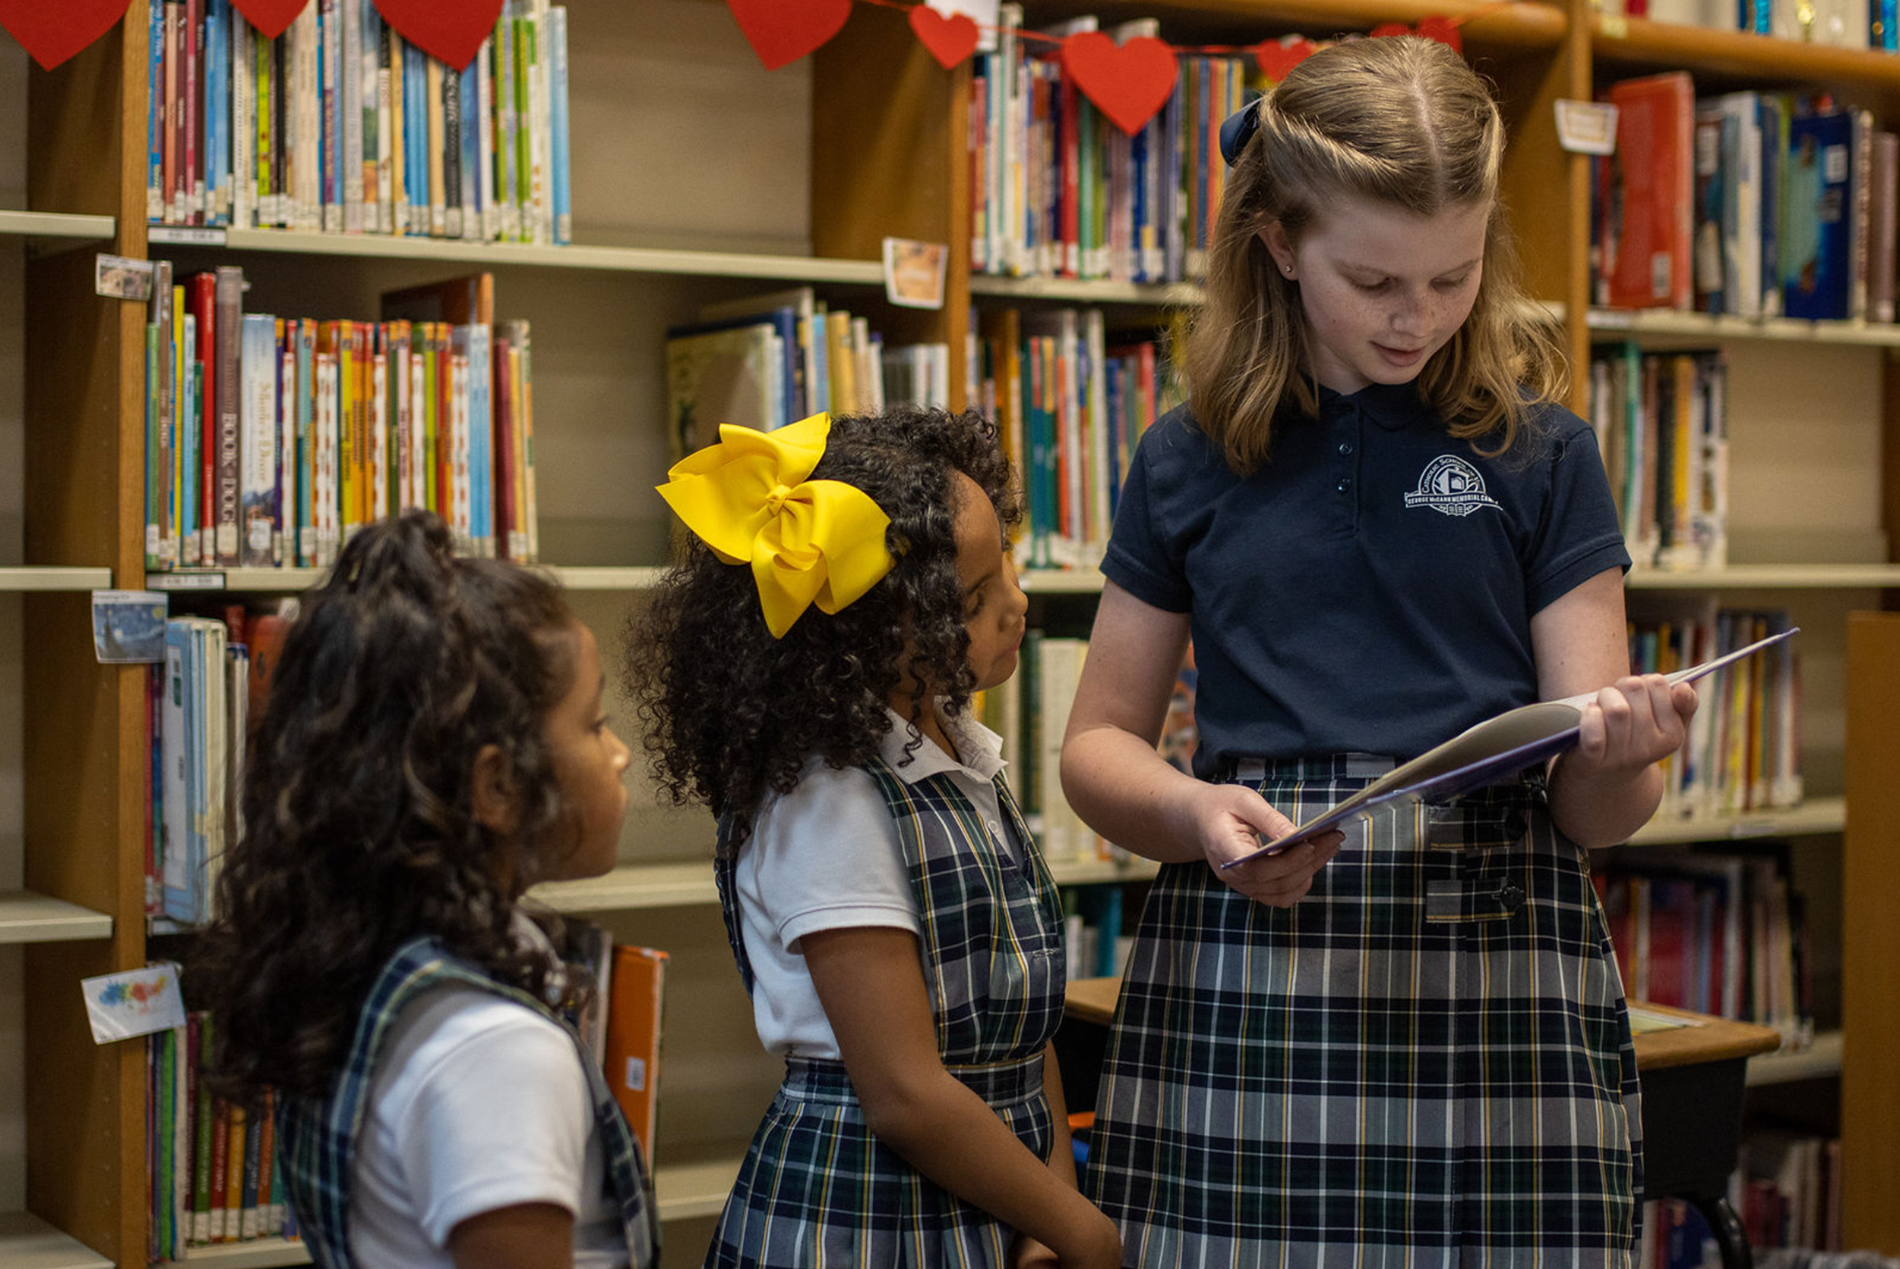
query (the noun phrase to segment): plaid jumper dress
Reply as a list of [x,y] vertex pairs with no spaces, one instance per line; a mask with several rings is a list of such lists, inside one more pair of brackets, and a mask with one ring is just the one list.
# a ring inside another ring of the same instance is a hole
[[[945,773],[905,783],[879,758],[864,768],[876,779],[897,826],[922,922],[921,957],[942,1059],[949,1073],[979,1094],[1037,1157],[1048,1159],[1054,1136],[1042,1081],[1044,1053],[1062,1015],[1065,977],[1060,910],[1053,882],[1000,773],[994,779],[1003,820],[1013,840],[1009,855],[989,843],[981,816]],[[706,1264],[712,1269],[886,1269],[943,1266],[1002,1269],[1014,1230],[927,1180],[871,1134],[842,1062],[790,1058],[783,1084],[759,1126],[713,1237]],[[754,984],[736,904],[732,852],[722,849],[717,875],[728,934],[749,993]]]
[[[1148,899],[1118,1005],[1083,1187],[1123,1228],[1126,1264],[1152,1269],[1354,1266],[1619,1267],[1634,1266],[1641,1180],[1637,1073],[1618,973],[1582,852],[1552,829],[1540,776],[1475,792],[1449,806],[1416,806],[1348,826],[1346,845],[1290,910],[1255,903],[1225,886],[1204,863],[1164,865]],[[1389,760],[1348,756],[1259,764],[1246,774],[1270,804],[1302,823],[1391,767]]]
[[[278,1104],[276,1127],[282,1178],[304,1241],[317,1265],[332,1269],[354,1269],[347,1243],[354,1145],[367,1116],[367,1099],[378,1055],[404,1007],[428,989],[448,982],[473,986],[521,1004],[560,1023],[560,1019],[528,993],[490,978],[481,969],[455,958],[432,939],[418,937],[400,946],[366,996],[351,1048],[328,1096],[322,1099],[284,1098]],[[658,1236],[655,1211],[637,1142],[596,1063],[582,1050],[579,1039],[564,1023],[585,1071],[606,1158],[606,1171],[620,1209],[633,1269],[645,1269],[657,1262]]]

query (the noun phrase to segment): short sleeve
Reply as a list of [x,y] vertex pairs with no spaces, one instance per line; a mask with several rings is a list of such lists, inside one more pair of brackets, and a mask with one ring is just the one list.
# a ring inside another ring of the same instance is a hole
[[1155,469],[1171,444],[1178,444],[1186,431],[1176,418],[1165,418],[1143,434],[1117,502],[1110,538],[1101,567],[1103,574],[1140,601],[1167,612],[1184,613],[1192,608],[1192,592],[1185,578],[1178,535],[1172,531],[1168,503],[1170,493],[1183,493],[1178,486],[1171,491],[1169,477]]
[[1526,596],[1530,613],[1534,615],[1587,579],[1611,568],[1627,570],[1631,564],[1594,433],[1585,422],[1565,412],[1561,417],[1571,426],[1552,442],[1550,505],[1535,553],[1526,568]]
[[527,1203],[551,1203],[580,1216],[588,1139],[593,1124],[588,1087],[572,1041],[557,1026],[520,1005],[486,996],[475,1007],[455,1003],[453,990],[417,1007],[416,1025],[424,1035],[436,1028],[428,1010],[443,1009],[454,1014],[440,1024],[453,1030],[430,1046],[431,1069],[408,1072],[403,1084],[412,1094],[405,1101],[384,1107],[421,1229],[435,1245],[443,1247],[456,1224],[482,1213]]
[[740,883],[761,906],[764,925],[775,933],[781,947],[792,952],[803,935],[827,929],[882,926],[921,932],[921,923],[895,822],[870,774],[856,768],[836,770],[815,762],[801,777],[797,789],[762,809],[741,867],[751,873],[750,884]]

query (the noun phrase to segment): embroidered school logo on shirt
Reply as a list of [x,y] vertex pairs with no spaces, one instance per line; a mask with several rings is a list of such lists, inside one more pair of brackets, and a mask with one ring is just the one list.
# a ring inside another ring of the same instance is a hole
[[1428,507],[1450,516],[1466,516],[1486,506],[1499,507],[1498,503],[1488,496],[1483,476],[1473,465],[1461,458],[1450,455],[1440,455],[1425,468],[1415,489],[1404,496],[1406,507]]

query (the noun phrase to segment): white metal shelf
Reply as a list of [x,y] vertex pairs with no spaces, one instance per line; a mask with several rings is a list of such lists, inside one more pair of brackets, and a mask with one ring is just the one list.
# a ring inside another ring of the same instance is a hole
[[116,231],[115,218],[111,216],[9,210],[0,210],[0,235],[25,237],[112,240]]
[[[0,945],[102,939],[111,937],[113,923],[112,916],[27,890],[0,891]],[[8,1263],[0,1255],[0,1264]]]
[[[294,593],[320,586],[329,570],[314,568],[231,568],[227,569],[185,569],[147,573],[146,584],[149,589],[172,592],[214,592]],[[654,588],[664,570],[658,566],[559,567],[542,566],[567,589],[579,591],[638,591]]]
[[1758,1054],[1747,1059],[1746,1084],[1751,1087],[1838,1076],[1842,1068],[1843,1035],[1839,1030],[1818,1033],[1804,1049]]
[[1060,301],[1087,304],[1125,304],[1173,307],[1197,305],[1202,301],[1202,288],[1196,283],[1144,283],[1041,277],[1007,277],[973,274],[969,280],[972,296],[1026,300]]
[[112,1262],[100,1256],[39,1218],[24,1212],[0,1212],[0,1264],[10,1269],[113,1269]]
[[720,1213],[736,1181],[742,1162],[742,1154],[694,1163],[669,1166],[663,1164],[655,1169],[654,1184],[659,1219],[663,1222],[711,1217]]
[[1696,590],[1773,589],[1800,590],[1900,588],[1900,564],[1864,564],[1737,564],[1715,569],[1673,571],[1649,568],[1632,569],[1626,576],[1626,586],[1633,590]]
[[1845,797],[1808,798],[1795,807],[1698,818],[1653,820],[1630,839],[1630,844],[1639,846],[1724,841],[1776,836],[1792,836],[1837,833],[1844,829],[1846,820]]
[[1592,308],[1586,318],[1590,332],[1617,336],[1700,339],[1715,342],[1758,341],[1884,347],[1900,347],[1900,325],[1859,321],[1814,321],[1786,318],[1755,319],[1670,310],[1623,310]]
[[249,230],[154,225],[147,232],[152,247],[179,247],[481,264],[488,267],[511,266],[682,276],[747,278],[852,285],[883,285],[883,262],[755,253],[499,243],[370,234],[350,234],[261,229]]
[[[528,892],[530,897],[562,912],[606,912],[718,903],[718,896],[709,860],[623,865],[598,878],[541,884]],[[1155,874],[1155,865],[1143,859],[1050,861],[1050,871],[1059,886],[1148,879]]]
[[110,568],[39,566],[20,566],[16,567],[0,567],[0,592],[20,592],[25,593],[86,591],[112,588],[112,573]]

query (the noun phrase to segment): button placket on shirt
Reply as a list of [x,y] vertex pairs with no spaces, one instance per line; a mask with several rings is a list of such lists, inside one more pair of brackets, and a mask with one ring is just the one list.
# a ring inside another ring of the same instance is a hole
[[1355,404],[1340,398],[1331,402],[1324,408],[1331,425],[1333,458],[1332,463],[1332,479],[1334,493],[1343,512],[1342,521],[1349,526],[1356,526],[1358,506],[1360,440],[1364,416]]

